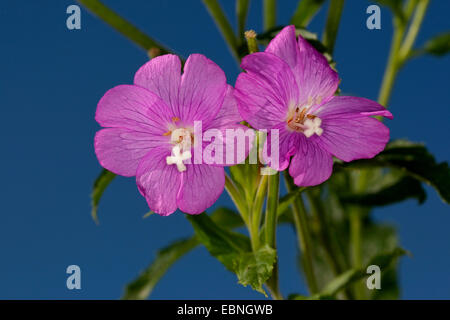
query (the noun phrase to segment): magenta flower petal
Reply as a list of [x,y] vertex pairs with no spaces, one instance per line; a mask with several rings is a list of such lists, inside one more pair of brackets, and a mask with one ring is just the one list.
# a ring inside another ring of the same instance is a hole
[[167,137],[154,135],[149,134],[145,132],[134,131],[122,128],[108,128],[98,131],[95,137],[95,151],[100,164],[105,168],[117,174],[128,177],[135,176],[137,168],[142,158],[153,148],[164,144],[168,145]]
[[213,120],[221,108],[227,89],[226,78],[224,72],[213,62],[202,55],[198,54],[192,54],[188,58],[184,67],[184,74],[182,75],[179,96],[179,110],[180,114],[176,116],[181,118],[184,123],[191,124],[197,120],[202,121],[204,126],[207,126],[209,122]]
[[289,169],[289,173],[294,179],[294,183],[299,186],[312,186],[320,184],[328,179],[332,173],[333,161],[332,156],[325,150],[314,140],[301,137],[302,141],[297,152],[292,159]]
[[171,215],[170,214],[177,210],[177,196],[179,192],[181,184],[181,177],[180,173],[175,166],[171,166],[167,165],[166,160],[167,156],[170,156],[171,152],[170,148],[164,147],[153,148],[141,162],[138,167],[136,174],[136,180],[138,188],[141,193],[146,199],[151,210],[163,216]]
[[140,160],[155,146],[168,143],[168,138],[162,135],[167,129],[165,124],[170,123],[170,112],[166,104],[154,94],[145,89],[135,86],[122,85],[109,90],[100,101],[97,108],[96,119],[100,125],[112,128],[100,130],[96,135],[94,147],[98,158],[103,167],[117,174],[127,176],[134,176]]
[[244,119],[257,129],[279,129],[279,162],[274,161],[270,151],[272,147],[271,137],[276,134],[269,131],[268,139],[263,150],[270,166],[277,170],[285,170],[290,163],[289,172],[298,186],[310,186],[319,184],[328,179],[332,172],[333,155],[345,161],[372,157],[383,150],[389,138],[389,130],[385,125],[371,117],[377,115],[392,118],[392,114],[376,102],[361,98],[334,96],[339,82],[338,74],[329,66],[326,58],[300,36],[296,39],[294,26],[287,26],[270,43],[264,53],[255,53],[246,57],[241,66],[248,72],[240,74],[236,83],[236,95],[239,110]]
[[[236,100],[234,96],[234,88],[228,84],[227,92],[222,106],[219,112],[213,120],[208,125],[204,130],[217,129],[221,132],[221,139],[215,139],[216,148],[222,148],[222,157],[220,157],[214,152],[211,154],[217,159],[219,159],[217,165],[226,166],[234,165],[243,162],[248,155],[252,146],[254,135],[254,130],[240,123],[243,119],[239,113]],[[249,137],[244,140],[240,140],[226,134],[229,129],[234,130],[240,130]],[[228,155],[226,146],[232,146],[232,155]],[[211,142],[203,142],[204,147],[208,146]],[[233,159],[232,161],[227,161],[227,154],[228,156],[228,160]]]
[[300,65],[300,53],[298,45],[296,38],[296,34],[295,27],[292,25],[284,28],[280,31],[276,37],[274,37],[267,47],[265,52],[273,54],[277,56],[282,60],[286,62],[292,70],[297,71],[294,73],[300,74],[298,69]]
[[323,133],[318,139],[322,147],[341,160],[348,161],[365,158],[371,158],[383,150],[389,139],[389,129],[377,119],[369,117],[374,115],[378,115],[392,118],[392,114],[382,106],[375,102],[364,98],[340,96],[336,96],[330,101],[321,107],[317,114],[322,120]]
[[298,82],[300,90],[300,103],[319,104],[323,101],[327,100],[333,96],[338,88],[339,80],[338,74],[329,66],[327,59],[303,38],[299,35],[298,40],[300,55],[299,59],[300,63],[298,68],[299,72]]
[[339,82],[338,74],[330,67],[325,57],[320,53],[302,37],[298,35],[298,40],[296,40],[295,27],[291,25],[284,28],[270,43],[265,51],[276,55],[288,64],[292,70],[298,85],[301,103],[316,103],[320,104],[321,101],[325,101],[333,96],[337,89]]
[[272,135],[273,131],[269,131],[267,137],[266,141],[264,145],[264,150],[263,155],[268,156],[264,158],[265,162],[273,169],[279,171],[283,171],[288,167],[290,159],[297,151],[300,141],[300,137],[298,133],[287,130],[284,122],[272,128],[274,130],[278,130],[279,140],[279,147],[278,145],[279,153],[279,158],[278,162],[274,161],[271,161],[272,154],[271,154],[272,146]]
[[[237,108],[232,87],[226,84],[225,74],[215,63],[200,54],[190,55],[186,62],[182,76],[180,61],[175,55],[166,55],[153,59],[138,70],[135,76],[135,86],[122,85],[109,90],[102,98],[97,106],[96,120],[104,128],[97,133],[95,140],[95,148],[97,156],[102,166],[120,175],[129,176],[135,175],[139,191],[146,199],[150,209],[161,215],[169,215],[179,208],[187,213],[196,214],[204,211],[215,202],[223,190],[225,178],[222,164],[197,164],[197,151],[202,157],[205,146],[197,131],[199,120],[202,135],[206,134],[206,130],[215,129],[214,132],[226,133],[227,129],[241,128],[247,130],[251,129],[239,124],[242,120]],[[223,151],[224,162],[226,158],[226,147]],[[219,135],[219,141],[224,139]],[[248,147],[244,155],[248,154]]]
[[167,124],[171,122],[172,113],[169,107],[157,96],[153,93],[141,87],[129,85],[121,85],[108,90],[99,102],[97,107],[96,118],[97,122],[103,127],[108,127],[125,128],[130,130],[147,132],[156,135],[162,135],[167,129]]
[[220,133],[220,137],[214,137],[212,141],[203,141],[203,152],[204,154],[203,159],[205,163],[220,166],[230,166],[243,163],[249,154],[252,148],[256,134],[254,130],[244,125],[238,124],[229,124],[222,127],[216,128]]
[[197,214],[201,213],[216,202],[224,189],[225,181],[224,169],[220,167],[202,164],[198,165],[189,165],[186,171],[182,175],[182,185],[177,198],[177,204],[181,211],[191,214]]
[[134,79],[134,84],[145,88],[159,96],[172,110],[172,114],[176,115],[179,113],[178,108],[178,95],[181,78],[181,62],[177,55],[167,54],[166,55],[155,57],[141,67],[136,73]]
[[244,119],[255,128],[270,128],[284,120],[285,120],[289,105],[295,105],[298,101],[298,88],[292,72],[287,64],[275,55],[260,52],[249,55],[243,58],[241,66],[248,73],[241,73],[238,77],[235,87],[235,96],[238,101],[239,107],[239,111]]
[[322,119],[339,118],[359,117],[368,116],[376,116],[376,115],[385,117],[389,119],[393,119],[393,115],[386,108],[374,101],[367,99],[358,97],[344,96],[335,96],[328,102],[324,104],[318,109],[317,113]]
[[234,89],[231,85],[227,85],[227,89],[222,106],[218,112],[215,117],[204,129],[225,127],[230,124],[233,125],[238,123],[243,120],[238,110],[237,102],[234,96]]

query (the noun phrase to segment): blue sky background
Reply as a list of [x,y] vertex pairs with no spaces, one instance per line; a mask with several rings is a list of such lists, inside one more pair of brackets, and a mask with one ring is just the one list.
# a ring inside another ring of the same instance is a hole
[[[98,128],[94,116],[97,102],[108,89],[119,84],[132,83],[134,72],[148,59],[143,51],[82,9],[82,30],[72,32],[66,28],[66,9],[73,1],[45,1],[7,1],[0,6],[0,98],[1,112],[0,139],[2,146],[0,165],[2,169],[0,191],[0,298],[39,299],[117,299],[122,294],[124,286],[152,261],[157,249],[174,240],[192,233],[191,226],[180,212],[166,218],[157,216],[141,219],[148,210],[145,201],[140,195],[132,178],[117,178],[105,193],[100,208],[100,226],[95,225],[90,216],[90,194],[92,183],[100,170],[93,148],[93,137]],[[429,199],[420,207],[413,200],[376,211],[375,215],[378,220],[390,222],[398,227],[401,244],[413,253],[413,257],[402,259],[400,279],[404,298],[450,298],[450,208],[442,203],[434,191],[428,188]],[[448,161],[450,157],[449,139],[450,99],[450,56],[443,58],[424,57],[410,62],[399,74],[390,105],[396,120],[388,122],[393,138],[404,138],[424,142],[440,161]],[[149,34],[185,56],[191,53],[203,53],[224,69],[232,85],[239,71],[201,1],[136,0],[132,1],[104,1]],[[371,1],[347,1],[335,49],[335,58],[342,82],[341,87],[345,93],[376,99],[381,81],[391,37],[390,13],[382,8],[382,30],[371,31],[365,28],[366,10]],[[261,295],[239,285],[234,275],[226,271],[203,247],[187,255],[171,269],[154,290],[152,297],[159,299],[192,299],[211,298],[226,299],[261,298]],[[283,227],[279,233],[281,288],[285,294],[295,292],[305,293],[305,286],[296,269],[295,235],[290,228]],[[435,34],[450,29],[450,2],[434,0],[431,4],[417,42],[421,44]],[[71,264],[80,265],[82,272],[82,291],[69,291],[66,287],[66,267]],[[298,1],[279,0],[278,24],[287,24]],[[247,27],[261,32],[261,1],[253,0]],[[326,12],[323,8],[310,27],[311,31],[321,33]],[[228,15],[234,23],[234,1],[221,1]],[[221,204],[230,204],[226,195],[220,199]]]

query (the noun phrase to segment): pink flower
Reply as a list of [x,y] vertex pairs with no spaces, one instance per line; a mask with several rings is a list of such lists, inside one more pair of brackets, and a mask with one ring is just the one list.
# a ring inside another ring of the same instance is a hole
[[[270,162],[271,167],[280,171],[286,169],[290,163],[289,172],[298,186],[311,186],[320,184],[331,176],[334,156],[344,161],[373,157],[384,149],[389,139],[389,129],[373,116],[378,115],[392,119],[392,114],[379,104],[368,99],[345,96],[334,96],[339,82],[338,74],[331,69],[324,56],[315,50],[306,40],[299,36],[297,42],[294,25],[283,29],[270,43],[264,52],[251,54],[243,59],[241,67],[248,72],[240,74],[236,82],[235,90],[239,111],[243,118],[256,129],[279,129],[279,138],[280,158],[278,163]],[[270,149],[268,136],[265,150]]]
[[194,124],[201,122],[201,132],[213,128],[223,131],[227,128],[247,128],[238,124],[242,120],[238,112],[236,102],[233,95],[233,88],[227,84],[224,72],[214,63],[202,55],[194,54],[188,58],[184,67],[184,72],[182,76],[180,59],[174,55],[165,55],[152,59],[138,70],[134,79],[134,85],[120,85],[108,91],[97,104],[96,120],[104,129],[98,131],[95,137],[95,151],[101,165],[114,173],[128,177],[135,176],[139,190],[146,199],[151,210],[161,215],[168,215],[174,212],[177,208],[189,214],[199,214],[212,205],[223,191],[225,180],[223,166],[218,164],[210,165],[203,163],[195,164],[194,154],[196,146],[202,152],[205,147],[203,141],[196,141]]

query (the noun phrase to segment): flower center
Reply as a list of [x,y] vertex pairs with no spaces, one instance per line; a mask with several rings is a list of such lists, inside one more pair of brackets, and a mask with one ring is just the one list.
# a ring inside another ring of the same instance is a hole
[[171,132],[171,140],[170,138],[171,143],[175,145],[180,147],[180,149],[185,150],[190,150],[192,145],[193,139],[193,134],[191,130],[184,128],[178,128],[172,131]]
[[313,114],[308,114],[308,107],[301,108],[297,107],[292,114],[288,117],[287,124],[289,128],[297,132],[301,132],[308,138],[315,134],[319,136],[323,133],[323,129],[320,127],[322,122],[320,118]]
[[182,161],[192,159],[191,148],[193,141],[193,133],[191,129],[185,128],[176,128],[175,123],[181,120],[177,117],[174,117],[169,127],[169,131],[163,134],[166,136],[170,135],[170,142],[174,145],[172,148],[172,152],[171,156],[166,157],[166,163],[169,165],[175,164],[179,172],[182,172],[186,170],[186,166]]

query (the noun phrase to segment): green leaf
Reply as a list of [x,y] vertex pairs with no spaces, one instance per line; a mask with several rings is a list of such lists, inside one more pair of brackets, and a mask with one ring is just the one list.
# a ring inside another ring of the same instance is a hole
[[217,209],[216,209],[211,216],[211,218],[214,222],[224,228],[231,229],[232,229],[243,226],[245,224],[244,223],[241,216],[233,210],[225,207],[221,207]]
[[239,190],[241,194],[245,196],[246,203],[252,203],[254,198],[261,178],[259,165],[254,164],[245,163],[232,166],[229,168],[232,179],[236,186]]
[[195,216],[191,215],[186,217],[192,225],[197,236],[201,243],[205,246],[212,256],[216,257],[230,272],[235,272],[236,262],[237,259],[240,254],[251,251],[250,239],[242,234],[230,231],[223,228],[216,224],[208,215],[203,213]]
[[400,170],[414,178],[426,183],[435,188],[438,193],[444,202],[450,203],[450,169],[447,162],[437,163],[433,155],[430,154],[424,145],[410,142],[405,140],[397,140],[388,144],[385,150],[375,157],[370,159],[357,160],[342,166],[357,168],[364,167],[381,168],[386,167],[395,168]]
[[77,0],[81,4],[98,17],[123,35],[130,40],[148,52],[149,49],[156,48],[160,50],[160,54],[165,54],[170,52],[170,50],[155,40],[151,38],[145,34],[136,27],[99,1],[100,0]]
[[289,294],[287,299],[290,300],[307,300],[310,298],[306,296],[305,296],[295,293],[291,294]]
[[322,6],[325,0],[300,0],[298,4],[297,8],[293,16],[289,22],[297,27],[306,27]]
[[433,38],[426,43],[423,49],[424,52],[437,56],[442,56],[448,54],[450,51],[450,32],[446,32],[439,35]]
[[[160,250],[151,265],[142,272],[140,276],[127,286],[124,294],[123,299],[146,299],[151,293],[153,289],[162,277],[173,264],[187,253],[195,248],[200,243],[196,237],[189,238],[177,241],[170,245]],[[223,207],[217,209],[212,213],[211,217],[214,222],[226,228],[234,228],[242,226],[244,224],[241,217],[237,213],[230,209]]]
[[94,221],[98,224],[98,206],[101,198],[105,190],[111,182],[115,177],[115,174],[105,169],[104,168],[95,181],[93,187],[91,195],[91,207],[92,205],[91,215]]
[[382,271],[387,268],[399,257],[407,253],[404,249],[398,248],[393,249],[395,250],[378,255],[371,260],[364,268],[358,269],[352,269],[345,272],[340,275],[334,279],[318,294],[312,297],[312,299],[320,299],[318,300],[334,298],[336,294],[353,283],[368,276],[366,271],[368,266],[373,265],[377,265]]
[[240,255],[236,267],[236,271],[239,283],[245,286],[250,285],[255,290],[267,296],[262,286],[269,279],[272,274],[274,264],[276,260],[276,250],[275,250],[266,244],[258,249],[256,252],[248,252]]
[[[421,205],[425,201],[426,197],[426,193],[422,186],[421,182],[414,178],[407,176],[398,177],[392,178],[392,174],[383,174],[383,180],[377,181],[371,185],[376,186],[375,190],[367,190],[363,193],[357,194],[349,194],[343,193],[340,197],[343,202],[369,207],[383,206],[403,201],[412,198],[417,200]],[[390,180],[387,183],[386,180]]]
[[276,254],[275,250],[265,245],[255,253],[252,252],[249,238],[245,235],[227,230],[218,225],[207,214],[202,214],[195,216],[186,216],[193,226],[197,237],[202,244],[206,247],[210,254],[216,258],[230,271],[236,274],[240,283],[245,286],[250,285],[253,289],[265,294],[262,288],[262,284],[270,278],[276,258]]
[[150,294],[155,286],[162,277],[173,264],[175,262],[187,253],[196,247],[199,243],[196,237],[189,238],[177,241],[159,251],[158,252],[156,257],[152,264],[147,269],[142,272],[138,278],[126,286],[124,295],[123,295],[122,299],[131,300],[142,300],[147,298]]

